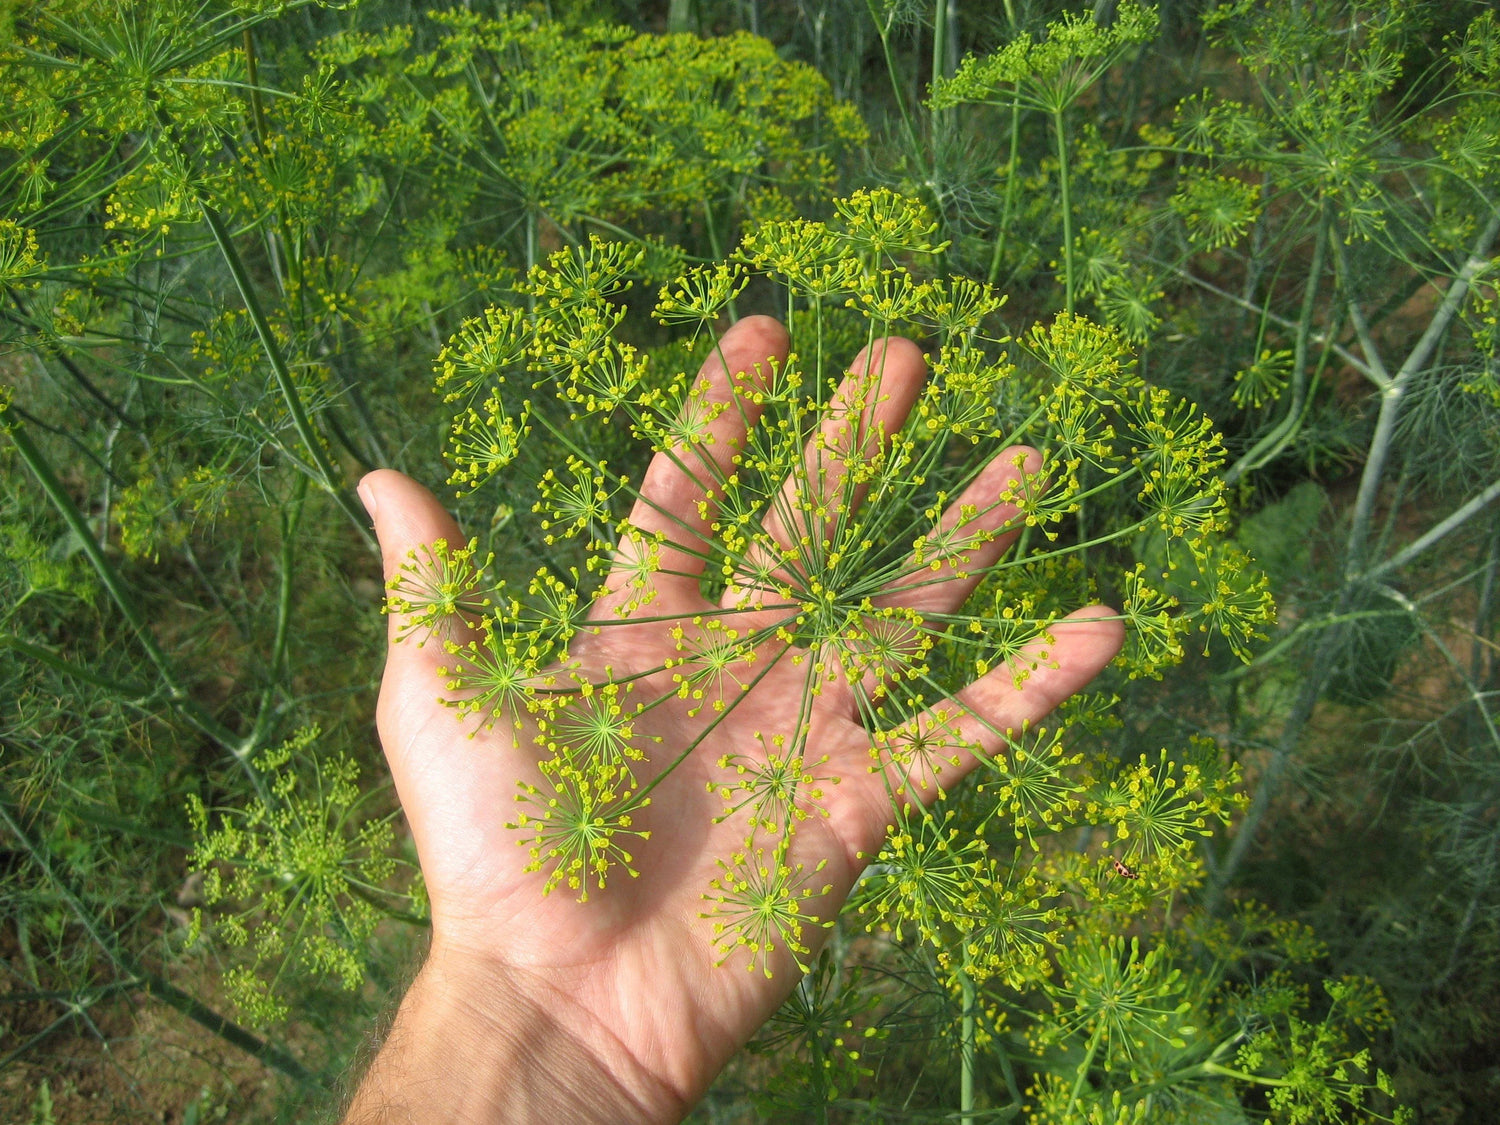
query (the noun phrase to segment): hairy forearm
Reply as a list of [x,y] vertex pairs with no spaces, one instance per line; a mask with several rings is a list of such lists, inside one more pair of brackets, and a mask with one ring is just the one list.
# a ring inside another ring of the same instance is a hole
[[551,1003],[528,994],[507,974],[476,966],[470,959],[435,949],[404,998],[391,1029],[344,1117],[343,1125],[492,1125],[533,1122],[563,1122],[655,1125],[679,1120],[687,1108],[676,1094],[646,1072],[607,1034],[594,1034],[571,1019],[567,1002]]

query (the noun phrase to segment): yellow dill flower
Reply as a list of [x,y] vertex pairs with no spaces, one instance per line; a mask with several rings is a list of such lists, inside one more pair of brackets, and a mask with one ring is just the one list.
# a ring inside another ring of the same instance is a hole
[[763,849],[738,852],[728,860],[717,860],[720,874],[712,880],[703,897],[714,905],[698,915],[713,922],[713,942],[720,955],[718,964],[724,964],[739,950],[747,951],[747,971],[760,970],[769,980],[773,975],[773,963],[783,952],[802,974],[810,971],[803,961],[810,951],[803,939],[805,926],[832,927],[832,920],[823,922],[802,913],[802,904],[831,890],[830,884],[816,890],[806,883],[828,863],[821,860],[811,872],[805,872],[802,864],[790,864],[785,857],[785,840],[769,857]]
[[685,273],[677,282],[663,286],[653,314],[662,324],[686,323],[693,327],[695,336],[704,326],[716,321],[748,283],[749,277],[737,264],[720,262],[711,265],[694,267]]
[[518,417],[508,415],[499,391],[491,393],[479,410],[469,409],[453,422],[445,455],[454,467],[448,483],[464,487],[465,492],[472,492],[513,461],[529,429],[530,402],[523,402]]
[[35,232],[8,219],[2,219],[0,223],[0,285],[21,285],[45,271],[46,265],[40,253]]
[[487,593],[486,571],[493,561],[493,554],[476,562],[477,540],[472,540],[463,547],[451,548],[445,538],[439,538],[419,551],[413,550],[388,582],[383,612],[405,617],[396,639],[402,640],[419,633],[418,646],[435,636],[442,642],[449,640],[455,627],[478,619],[492,603]]
[[761,752],[755,755],[726,754],[718,760],[718,768],[730,774],[726,779],[707,782],[708,791],[716,794],[725,802],[723,810],[715,820],[721,822],[748,808],[746,850],[754,847],[756,834],[763,831],[772,836],[789,837],[795,824],[815,813],[827,817],[828,811],[818,803],[825,798],[824,784],[838,784],[840,778],[820,775],[815,770],[829,762],[827,754],[809,764],[804,755],[805,739],[797,739],[791,750],[787,749],[788,737],[782,733],[768,737],[756,730],[751,737],[760,744]]
[[991,880],[986,847],[981,837],[962,837],[952,811],[917,810],[899,813],[860,890],[856,910],[867,917],[866,929],[889,929],[899,941],[908,925],[925,941],[942,948],[946,943],[945,931],[965,935],[983,922],[980,912],[981,893]]
[[634,826],[634,814],[649,803],[649,798],[635,801],[627,775],[617,767],[594,760],[575,765],[565,759],[546,762],[548,777],[541,785],[522,783],[515,799],[522,807],[508,827],[519,832],[531,858],[527,871],[548,871],[542,893],[549,894],[560,885],[577,892],[578,902],[588,901],[590,884],[603,891],[611,872],[617,867],[633,878],[639,875],[627,845],[631,839],[649,840],[651,832]]

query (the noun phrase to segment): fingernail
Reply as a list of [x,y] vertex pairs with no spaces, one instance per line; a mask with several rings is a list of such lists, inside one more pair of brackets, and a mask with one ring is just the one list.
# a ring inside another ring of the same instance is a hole
[[366,481],[362,480],[357,488],[357,493],[371,519],[375,519],[377,508],[375,494]]

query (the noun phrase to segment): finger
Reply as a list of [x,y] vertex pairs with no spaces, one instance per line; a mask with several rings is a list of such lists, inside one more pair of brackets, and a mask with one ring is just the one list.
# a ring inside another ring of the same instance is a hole
[[[786,359],[789,337],[781,324],[769,316],[748,316],[727,331],[701,369],[682,411],[704,411],[708,417],[703,440],[656,453],[648,468],[630,518],[631,525],[651,535],[659,533],[666,539],[656,560],[655,587],[659,596],[696,599],[708,548],[707,533],[716,508],[711,500],[734,470],[734,459],[743,452],[746,434],[762,412],[753,392],[767,385],[774,367]],[[619,558],[609,583],[613,589],[634,570],[632,557]]]
[[[432,895],[435,925],[442,926],[444,917],[469,905],[452,901],[451,887],[472,881],[503,847],[515,847],[496,810],[499,795],[515,793],[517,776],[526,776],[520,755],[504,753],[515,744],[509,731],[494,737],[490,747],[500,752],[478,753],[465,734],[474,735],[474,723],[461,723],[452,709],[438,702],[447,696],[447,680],[438,670],[455,660],[435,638],[419,646],[410,632],[412,614],[391,613],[388,651],[376,712],[380,741]],[[380,470],[366,475],[357,489],[376,527],[386,579],[399,578],[410,563],[432,558],[432,546],[440,540],[462,548],[464,542],[457,524],[428,489],[396,471]],[[478,635],[459,619],[450,619],[451,639],[462,644]]]
[[1013,446],[994,457],[944,512],[937,527],[928,535],[925,550],[910,557],[901,576],[891,581],[874,603],[881,607],[897,606],[927,614],[947,614],[956,611],[1019,535],[1018,506],[1004,498],[1041,470],[1042,456],[1031,447]]
[[893,764],[893,783],[926,804],[935,799],[938,792],[934,780],[946,787],[963,778],[978,764],[977,753],[991,759],[1003,752],[1012,733],[1043,718],[1062,702],[1085,687],[1119,652],[1125,631],[1114,610],[1098,605],[1079,609],[1050,628],[1050,641],[1045,636],[1032,643],[1018,658],[985,674],[950,698],[943,700],[895,729],[877,734],[874,741],[882,759]]
[[807,445],[801,467],[789,475],[761,522],[766,538],[751,547],[747,568],[743,568],[734,588],[725,593],[725,606],[744,603],[752,591],[764,591],[765,581],[753,576],[773,571],[785,579],[788,573],[814,574],[822,569],[819,561],[831,546],[830,534],[859,507],[869,485],[857,476],[849,482],[850,469],[879,452],[903,425],[921,390],[927,371],[925,356],[910,339],[888,336],[859,353],[828,405],[827,413]]

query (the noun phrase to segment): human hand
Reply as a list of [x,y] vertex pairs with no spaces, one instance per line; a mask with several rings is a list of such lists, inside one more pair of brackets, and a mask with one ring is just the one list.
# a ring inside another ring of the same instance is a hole
[[[787,617],[785,560],[768,559],[758,578],[741,572],[716,605],[703,598],[701,537],[712,533],[709,483],[731,473],[756,412],[748,394],[786,353],[786,334],[774,319],[750,316],[733,326],[700,374],[707,403],[734,404],[711,417],[711,440],[654,457],[629,522],[664,541],[646,579],[627,550],[569,650],[568,678],[599,683],[637,677],[635,692],[659,701],[633,723],[633,741],[645,759],[631,763],[651,801],[632,815],[631,879],[618,872],[583,905],[571,893],[542,894],[546,879],[515,829],[518,785],[548,786],[537,762],[535,718],[520,712],[493,728],[471,732],[439,698],[451,656],[439,644],[392,643],[376,713],[380,735],[425,877],[432,908],[432,950],[346,1120],[485,1121],[499,1120],[675,1121],[685,1114],[726,1062],[788,995],[865,866],[881,846],[897,803],[935,797],[875,742],[867,721],[882,684],[846,675],[775,637],[769,627]],[[821,430],[763,525],[778,544],[821,535],[839,506],[860,500],[846,471],[902,425],[925,381],[925,361],[915,344],[890,337],[857,357]],[[764,762],[778,735],[806,745],[803,758],[840,783],[824,785],[814,813],[764,846],[769,878],[785,880],[799,913],[767,924],[773,948],[753,954],[715,934],[710,885],[726,883],[722,860],[745,852],[746,814],[721,817],[725,755]],[[1031,667],[1019,688],[1013,667],[1001,666],[912,720],[912,733],[942,731],[957,760],[942,780],[953,784],[983,756],[1004,752],[1004,732],[1037,720],[1090,681],[1119,649],[1123,629],[1109,611],[1090,606],[1069,616],[1020,659]],[[942,528],[957,528],[965,565],[895,583],[874,604],[908,606],[925,615],[954,612],[1013,540],[1014,507],[997,501],[1007,483],[1036,466],[1030,451],[1012,448],[996,457],[949,506]],[[431,493],[399,473],[379,470],[359,486],[379,535],[387,578],[436,540],[463,542],[458,528]],[[679,694],[670,669],[707,620],[757,640],[753,664],[721,688],[735,699],[720,710]],[[407,625],[392,615],[393,642]]]

